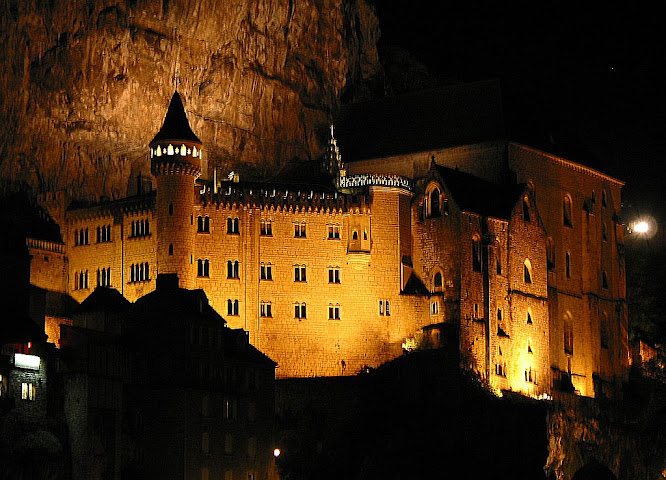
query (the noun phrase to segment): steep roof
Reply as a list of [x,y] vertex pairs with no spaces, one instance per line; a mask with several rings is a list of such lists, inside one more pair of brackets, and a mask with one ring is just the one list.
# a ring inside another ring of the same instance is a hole
[[436,170],[450,192],[458,207],[462,210],[496,218],[508,220],[514,208],[525,188],[525,184],[498,184],[489,182],[464,172],[439,165],[435,165]]
[[345,162],[409,153],[505,138],[505,133],[499,81],[484,81],[472,83],[461,84],[344,106],[336,120],[336,137]]
[[80,313],[96,311],[117,312],[127,311],[131,307],[131,303],[116,289],[104,287],[98,287],[76,308],[75,313]]
[[171,99],[162,127],[152,141],[151,144],[157,141],[168,140],[181,140],[201,143],[190,127],[180,95],[176,90]]

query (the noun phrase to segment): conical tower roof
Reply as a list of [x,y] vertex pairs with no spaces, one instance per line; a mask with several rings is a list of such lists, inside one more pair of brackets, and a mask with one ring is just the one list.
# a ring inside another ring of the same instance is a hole
[[151,142],[151,146],[155,142],[167,140],[174,140],[187,141],[201,143],[190,127],[180,95],[176,90],[171,99],[162,127]]

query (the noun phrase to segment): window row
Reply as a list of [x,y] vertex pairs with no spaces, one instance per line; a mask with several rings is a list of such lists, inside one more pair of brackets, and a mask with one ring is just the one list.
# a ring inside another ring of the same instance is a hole
[[140,237],[147,236],[151,234],[150,229],[150,224],[148,219],[141,220],[131,221],[130,232],[130,238]]
[[[294,302],[294,318],[299,319],[307,319],[307,304],[304,302]],[[260,316],[268,318],[273,317],[272,303],[268,301],[260,301]],[[340,320],[340,304],[329,304],[328,309],[328,320]],[[233,302],[229,299],[227,302],[228,310],[237,311],[238,305],[238,299]]]
[[135,282],[146,281],[150,280],[150,276],[149,263],[147,262],[136,264],[132,264],[130,267],[130,282]]
[[86,289],[90,288],[89,287],[89,276],[88,269],[84,271],[79,271],[74,274],[74,290]]
[[111,268],[109,267],[107,268],[97,269],[97,285],[104,287],[111,287]]
[[98,226],[97,229],[97,243],[105,243],[110,242],[112,241],[111,236],[111,225],[105,225],[103,226]]
[[84,245],[89,245],[89,241],[88,228],[84,228],[86,229],[80,229],[75,231],[75,246]]
[[[197,233],[210,233],[210,216],[197,216]],[[273,236],[273,221],[269,219],[260,219],[260,232],[261,236]],[[307,238],[307,229],[306,222],[294,222],[294,238]],[[239,222],[239,218],[227,217],[227,234],[240,234]],[[340,239],[340,225],[327,225],[327,239]],[[352,240],[359,240],[359,232],[355,229],[352,234]],[[368,240],[368,232],[367,229],[363,231],[363,240]]]
[[[240,279],[239,261],[227,260],[227,279]],[[210,277],[210,261],[207,259],[197,259],[197,275],[200,277]],[[307,266],[298,264],[294,266],[294,282],[307,282]],[[273,265],[269,263],[260,263],[260,280],[273,280]],[[328,279],[329,283],[340,284],[340,267],[328,267]]]

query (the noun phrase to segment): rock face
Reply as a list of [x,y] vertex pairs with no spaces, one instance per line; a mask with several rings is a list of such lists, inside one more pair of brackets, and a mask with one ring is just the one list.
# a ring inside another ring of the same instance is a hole
[[380,33],[374,9],[364,0],[127,0],[73,0],[69,1],[7,0],[0,18],[0,118],[0,178],[5,189],[21,186],[40,192],[69,187],[76,196],[92,198],[102,195],[113,198],[126,196],[128,181],[139,173],[148,174],[147,144],[161,126],[176,79],[193,129],[205,145],[208,172],[215,165],[227,169],[251,165],[260,173],[276,169],[291,159],[313,159],[321,153],[327,129],[344,89],[374,75],[379,68],[376,45]]

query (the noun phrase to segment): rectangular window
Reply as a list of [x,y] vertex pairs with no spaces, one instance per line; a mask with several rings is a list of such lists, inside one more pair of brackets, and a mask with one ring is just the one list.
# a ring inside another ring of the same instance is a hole
[[234,261],[229,260],[227,263],[227,278],[232,279],[239,279],[239,264],[238,260]]
[[297,282],[305,282],[307,281],[306,272],[306,266],[304,265],[295,265],[294,268],[294,281]]
[[262,301],[260,305],[260,316],[263,317],[272,317],[272,307],[270,302],[264,302]]
[[266,264],[262,263],[260,267],[260,276],[261,280],[271,280],[273,279],[272,274],[272,265],[270,264]]
[[328,239],[340,239],[340,227],[337,225],[329,225],[328,228]]
[[227,220],[227,234],[239,234],[239,218],[235,217],[235,218],[228,217]]
[[436,301],[435,301],[431,303],[431,314],[433,315],[437,315],[439,312],[439,303]]
[[571,278],[571,260],[570,253],[566,251],[565,262],[565,270],[566,276],[567,278]]
[[223,405],[223,416],[225,420],[235,420],[237,416],[237,400],[227,397],[225,397]]
[[197,264],[197,269],[198,277],[210,277],[210,263],[208,259],[198,259]]
[[209,216],[198,216],[197,219],[197,232],[200,233],[210,233],[210,220]]
[[110,242],[111,240],[111,225],[105,225],[103,226],[98,226],[97,229],[97,242],[99,243],[103,243]]
[[295,303],[294,308],[294,310],[295,318],[299,319],[303,319],[307,318],[306,313],[306,303]]
[[34,401],[36,397],[36,391],[34,383],[29,383],[23,382],[21,385],[21,396],[22,400]]
[[386,300],[385,303],[385,312],[386,316],[390,316],[391,314],[391,305],[390,300]]
[[383,300],[379,300],[379,315],[384,315],[384,304]]
[[338,284],[340,283],[340,269],[337,267],[329,267],[328,272],[328,278],[329,283],[333,283]]
[[238,316],[239,314],[239,300],[237,299],[233,300],[228,298],[227,303],[227,315],[232,316]]
[[329,320],[339,320],[340,318],[340,309],[339,305],[329,305],[329,311],[328,316]]
[[264,236],[272,236],[272,221],[263,219],[260,221],[261,227],[261,235]]
[[137,264],[132,264],[130,267],[130,282],[135,282],[146,281],[150,280],[150,275],[149,266],[148,262]]
[[294,237],[297,238],[306,238],[306,226],[305,222],[300,222],[302,223],[295,223],[294,226]]

